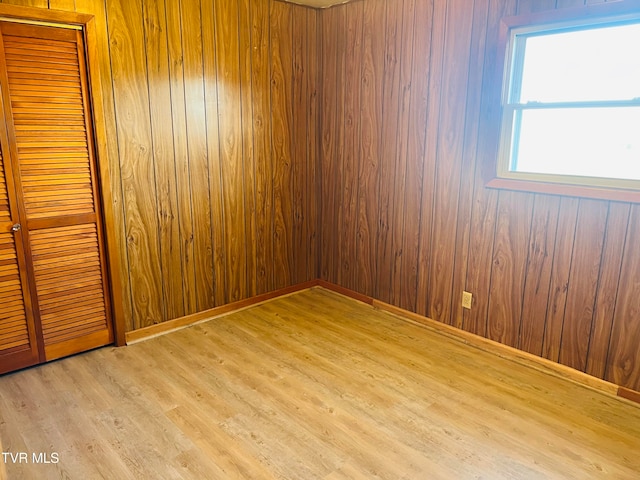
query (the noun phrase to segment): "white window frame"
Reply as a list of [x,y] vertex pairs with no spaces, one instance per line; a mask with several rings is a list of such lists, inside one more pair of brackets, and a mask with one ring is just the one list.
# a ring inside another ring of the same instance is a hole
[[501,115],[494,173],[487,186],[491,187],[547,193],[640,202],[640,180],[532,173],[511,170],[510,166],[512,149],[513,130],[518,123],[513,121],[518,113],[528,109],[576,108],[593,107],[640,107],[640,98],[617,101],[562,102],[548,103],[521,103],[511,100],[519,97],[512,87],[521,85],[522,61],[524,57],[523,37],[548,33],[601,27],[610,24],[640,22],[640,1],[634,0],[621,1],[576,8],[555,10],[547,12],[503,18],[501,29],[500,52],[503,57],[497,60],[501,68],[500,87]]

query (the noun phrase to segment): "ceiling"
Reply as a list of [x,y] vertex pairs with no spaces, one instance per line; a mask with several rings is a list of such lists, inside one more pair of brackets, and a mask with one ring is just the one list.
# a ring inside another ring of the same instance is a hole
[[316,8],[327,8],[336,5],[346,3],[351,0],[285,0],[286,2],[298,4]]

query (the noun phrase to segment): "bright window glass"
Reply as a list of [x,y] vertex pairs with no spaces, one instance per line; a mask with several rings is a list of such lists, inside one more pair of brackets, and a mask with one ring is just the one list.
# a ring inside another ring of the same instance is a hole
[[611,179],[625,180],[625,188],[629,187],[628,181],[639,181],[633,188],[640,188],[640,18],[629,20],[588,25],[564,25],[554,28],[537,29],[529,27],[513,31],[509,81],[504,117],[503,135],[502,166],[498,175],[510,178],[578,184],[598,185],[599,179],[605,179],[603,184],[611,187]]
[[522,39],[525,43],[521,94],[518,103],[536,102],[555,102],[628,100],[640,97],[640,23],[547,34],[526,36]]
[[567,175],[640,180],[640,107],[605,108],[595,108],[531,109],[522,111],[519,142],[513,142],[517,149],[512,155],[513,164],[510,168],[515,171],[542,174]]

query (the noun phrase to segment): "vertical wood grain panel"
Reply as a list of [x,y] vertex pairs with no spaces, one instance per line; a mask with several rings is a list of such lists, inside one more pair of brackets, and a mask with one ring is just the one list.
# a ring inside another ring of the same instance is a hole
[[582,199],[580,203],[576,227],[575,240],[573,245],[569,287],[567,294],[566,307],[562,335],[559,362],[579,370],[585,370],[593,320],[596,292],[600,269],[605,229],[607,220],[608,206],[606,202]]
[[[239,0],[239,33],[240,51],[240,69],[242,112],[242,134],[244,163],[244,194],[245,216],[245,231],[248,239],[256,238],[256,196],[255,191],[256,179],[255,156],[253,148],[253,102],[252,95],[253,91],[252,84],[252,29],[247,27],[251,25],[251,0]],[[246,269],[247,275],[246,296],[256,295],[257,272],[256,267],[257,246],[255,241],[246,242]]]
[[[200,0],[181,0],[182,45],[183,49],[182,55],[185,86],[186,118],[186,135],[192,201],[193,237],[195,271],[196,309],[200,311],[214,307],[214,293],[211,234],[211,204],[209,188],[209,175],[207,155],[206,120],[203,69],[203,50]],[[242,256],[239,257],[237,269],[243,270],[245,265]],[[247,286],[243,286],[239,298],[244,298]]]
[[[363,3],[359,2],[347,11],[344,34],[344,47],[348,46],[348,53],[344,61],[344,89],[350,93],[342,98],[344,107],[342,118],[340,149],[338,153],[338,161],[341,166],[339,175],[341,187],[339,197],[340,210],[337,217],[336,232],[338,237],[339,247],[337,251],[339,265],[337,282],[350,288],[355,288],[356,222],[356,212],[358,193],[358,185],[357,178],[360,161],[360,146],[361,76],[361,62],[351,62],[348,57],[352,55],[356,58],[362,57],[363,13]],[[342,49],[347,53],[347,47]]]
[[166,9],[166,26],[168,46],[168,56],[171,96],[171,119],[175,164],[175,171],[178,205],[178,216],[180,228],[180,247],[182,262],[182,280],[184,295],[184,304],[185,314],[191,314],[197,312],[197,296],[193,214],[192,209],[192,196],[187,139],[187,135],[184,70],[183,64],[182,21],[178,2],[171,2],[165,1]]
[[251,52],[252,74],[253,112],[253,150],[255,158],[256,202],[256,267],[257,271],[256,288],[258,294],[271,290],[274,284],[272,263],[273,253],[273,199],[271,133],[271,106],[270,83],[271,79],[270,56],[270,1],[251,1],[251,37],[252,47]]
[[511,346],[516,346],[518,342],[526,268],[525,258],[521,253],[527,251],[531,226],[531,221],[533,206],[533,195],[524,193],[503,191],[500,195],[497,214],[490,288],[489,293],[489,302],[487,336],[492,339]]
[[185,314],[184,305],[180,235],[172,123],[165,121],[171,117],[171,97],[168,56],[168,45],[166,33],[166,17],[164,2],[144,0],[143,4],[145,35],[146,57],[149,80],[149,103],[156,185],[158,196],[158,207],[160,235],[160,254],[162,274],[163,296],[166,300],[166,319],[177,318]]
[[347,29],[346,24],[347,20],[346,15],[348,9],[336,9],[336,21],[335,40],[337,44],[336,57],[336,67],[338,82],[336,86],[335,104],[334,111],[336,128],[332,133],[335,137],[333,141],[332,163],[334,169],[332,179],[334,183],[334,187],[332,200],[335,206],[335,213],[330,220],[330,228],[327,232],[331,239],[331,249],[329,255],[332,260],[329,274],[332,281],[337,283],[341,273],[342,265],[342,257],[341,252],[339,219],[342,215],[344,180],[342,173],[344,166],[344,118],[346,95],[357,92],[347,92],[342,86],[346,80],[346,65],[347,53],[345,37]]
[[392,297],[391,273],[393,269],[392,235],[393,206],[395,179],[395,164],[398,135],[398,114],[400,102],[400,90],[399,86],[400,78],[402,26],[402,17],[404,0],[392,0],[387,3],[385,31],[385,60],[383,82],[383,104],[382,108],[383,116],[382,128],[379,134],[382,136],[382,150],[379,174],[377,254],[378,270],[376,292],[376,296],[383,301],[390,302]]
[[402,279],[399,304],[403,309],[416,310],[418,287],[418,270],[420,210],[422,198],[427,122],[427,115],[429,103],[430,56],[433,26],[433,2],[416,1],[412,28],[414,33],[413,44],[411,81],[413,85],[410,105],[408,131],[406,178],[403,190],[403,223],[402,256],[400,268]]
[[337,210],[336,204],[335,191],[336,160],[334,151],[336,139],[335,133],[337,126],[336,114],[337,110],[338,83],[341,79],[337,61],[338,46],[337,42],[338,20],[338,13],[342,9],[332,8],[322,14],[322,68],[323,88],[321,118],[321,179],[322,217],[320,274],[322,279],[330,281],[335,281],[334,275],[336,259],[334,253],[335,239],[333,225]]
[[384,54],[384,35],[380,34],[384,30],[385,14],[385,4],[381,2],[364,2],[363,22],[362,69],[360,129],[361,135],[360,165],[358,175],[358,215],[356,260],[356,286],[365,295],[373,295],[377,273],[376,249],[378,181],[378,171],[381,160],[381,141],[379,129],[383,119],[382,109]]
[[[307,22],[307,56],[304,58],[308,80],[309,89],[307,137],[307,156],[306,202],[307,242],[308,248],[307,259],[308,263],[307,274],[307,280],[311,280],[319,277],[319,246],[320,204],[322,200],[320,195],[319,144],[320,96],[321,92],[320,87],[320,39],[319,24],[320,12],[307,8],[306,12]],[[304,255],[303,251],[298,255]]]
[[140,2],[108,0],[106,5],[111,49],[112,71],[115,94],[115,110],[118,126],[118,141],[124,197],[127,246],[130,264],[132,302],[134,314],[133,323],[127,327],[133,329],[161,322],[165,317],[161,281],[156,194],[153,182],[149,182],[155,175],[152,159],[152,147],[149,112],[148,82],[145,63],[142,10]]
[[274,203],[274,260],[272,264],[274,271],[274,288],[282,288],[290,284],[292,275],[293,211],[291,199],[292,193],[292,114],[291,107],[293,98],[292,83],[292,41],[291,34],[293,5],[272,0],[270,13],[271,35],[271,56],[272,144]]
[[243,168],[240,78],[238,24],[238,0],[228,1],[217,0],[215,4],[216,8],[216,43],[218,47],[217,64],[220,150],[220,159],[222,167],[224,226],[226,254],[226,279],[227,289],[225,301],[235,301],[242,298],[246,288],[246,257],[243,185],[244,185]]
[[226,255],[224,229],[223,206],[222,169],[220,159],[219,117],[218,100],[217,53],[215,30],[215,0],[201,0],[202,19],[203,62],[207,143],[207,154],[209,177],[209,187],[211,206],[211,230],[210,235],[213,249],[209,253],[213,264],[214,300],[215,306],[224,304],[227,290],[226,277]]
[[537,355],[541,355],[543,342],[552,265],[552,260],[554,256],[555,242],[560,201],[559,197],[541,196],[536,196],[532,219],[527,258],[527,264],[522,307],[522,314],[518,348]]
[[551,279],[549,289],[549,297],[547,305],[547,315],[543,345],[543,356],[554,361],[558,361],[565,311],[571,264],[572,253],[574,242],[579,201],[574,198],[562,198],[560,205],[560,211],[558,219]]
[[392,206],[392,214],[390,220],[391,252],[392,257],[391,272],[391,289],[390,302],[395,305],[399,305],[402,288],[402,275],[403,246],[405,199],[405,192],[407,164],[407,158],[410,111],[410,106],[412,99],[412,89],[413,85],[411,76],[413,65],[414,35],[415,0],[405,0],[402,15],[399,38],[403,48],[398,66],[399,72],[399,100],[398,111],[396,151]]
[[309,114],[309,78],[306,73],[310,39],[306,35],[308,24],[306,15],[302,15],[303,9],[295,7],[292,20],[293,62],[293,110],[292,137],[297,140],[293,144],[292,181],[292,190],[293,230],[292,249],[296,254],[293,259],[293,283],[299,283],[306,279],[308,263],[303,252],[307,252],[308,230],[309,226],[306,212],[305,197],[304,193],[307,189],[306,180],[309,174],[308,142]]
[[319,112],[318,83],[319,62],[317,29],[318,25],[317,13],[315,9],[303,8],[295,6],[292,11],[293,69],[292,137],[293,141],[292,151],[293,229],[292,283],[299,283],[318,277],[318,252],[317,237],[318,209],[319,205],[318,186],[319,173],[317,169]]
[[442,80],[445,28],[447,3],[436,1],[433,6],[433,17],[431,33],[431,49],[429,57],[428,96],[428,105],[426,115],[425,149],[423,165],[420,212],[419,221],[419,240],[417,273],[418,277],[416,311],[423,315],[427,315],[427,310],[430,306],[430,256],[432,240],[433,201],[435,185],[435,178],[437,150],[437,142],[440,102],[440,95]]
[[586,373],[604,379],[605,373],[607,356],[616,302],[618,295],[623,256],[629,223],[629,218],[631,209],[629,204],[611,202],[609,208],[606,229],[606,234],[601,261],[596,297],[595,311],[593,317],[593,325],[590,337]]
[[52,9],[68,11],[75,11],[75,0],[49,0],[48,5],[49,8]]
[[637,240],[640,236],[640,205],[632,205],[631,214],[624,249],[620,282],[621,288],[617,299],[607,363],[606,376],[607,380],[634,390],[640,390],[640,359],[638,355],[638,345],[640,345],[640,324],[638,320],[640,312],[640,278],[637,274],[640,270],[640,251],[637,247]]

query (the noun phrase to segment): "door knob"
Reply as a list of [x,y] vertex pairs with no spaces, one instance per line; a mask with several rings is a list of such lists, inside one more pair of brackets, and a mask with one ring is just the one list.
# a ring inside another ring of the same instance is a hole
[[17,223],[12,226],[12,230],[13,232],[17,232],[21,230],[21,224],[19,223]]

